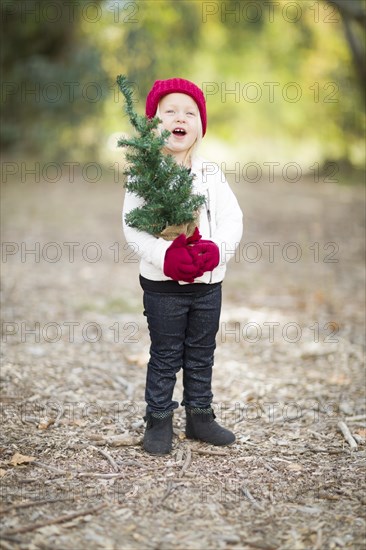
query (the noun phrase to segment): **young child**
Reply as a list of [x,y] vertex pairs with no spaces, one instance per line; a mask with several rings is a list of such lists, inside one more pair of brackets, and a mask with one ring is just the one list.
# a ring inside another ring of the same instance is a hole
[[148,364],[145,394],[146,405],[146,426],[143,444],[145,450],[152,454],[163,455],[171,452],[173,432],[172,426],[173,412],[179,405],[172,397],[178,371],[183,368],[183,399],[181,403],[186,409],[186,437],[203,441],[215,445],[230,445],[236,440],[234,434],[217,423],[211,404],[213,399],[212,388],[212,369],[214,360],[215,340],[219,325],[221,305],[221,284],[224,278],[227,261],[234,255],[242,234],[242,212],[234,195],[218,166],[197,156],[197,147],[206,132],[207,122],[206,105],[203,93],[194,83],[180,78],[155,81],[146,101],[146,114],[150,119],[156,115],[162,120],[162,128],[171,131],[164,152],[173,156],[177,162],[189,168],[194,175],[193,192],[206,195],[206,205],[200,209],[199,227],[190,238],[182,234],[172,242],[129,227],[125,222],[125,215],[132,209],[142,205],[144,201],[131,192],[126,192],[123,210],[123,227],[127,242],[134,244],[140,257],[140,283],[143,290],[143,303],[151,340],[150,357]]

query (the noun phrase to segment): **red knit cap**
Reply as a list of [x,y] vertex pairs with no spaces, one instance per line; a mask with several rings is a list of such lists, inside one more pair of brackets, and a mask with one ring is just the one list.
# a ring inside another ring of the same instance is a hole
[[205,135],[207,126],[207,116],[205,99],[202,90],[193,83],[187,80],[179,78],[173,78],[166,80],[157,80],[148,94],[146,101],[146,114],[148,118],[153,118],[156,114],[158,104],[162,97],[171,93],[182,93],[190,96],[197,104],[200,114],[202,125],[202,134]]

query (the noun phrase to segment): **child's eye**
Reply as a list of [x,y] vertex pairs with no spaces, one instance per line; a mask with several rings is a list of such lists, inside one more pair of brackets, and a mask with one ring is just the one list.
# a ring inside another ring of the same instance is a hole
[[186,113],[189,115],[195,116],[195,113],[191,112]]
[[166,113],[171,114],[169,113],[174,113],[174,111],[170,109],[171,110],[167,110]]

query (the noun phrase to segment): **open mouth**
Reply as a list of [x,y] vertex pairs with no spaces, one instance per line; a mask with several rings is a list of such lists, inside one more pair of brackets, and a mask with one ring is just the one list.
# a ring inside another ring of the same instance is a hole
[[176,127],[178,128],[176,128],[171,132],[176,136],[182,136],[186,135],[186,132],[184,128]]

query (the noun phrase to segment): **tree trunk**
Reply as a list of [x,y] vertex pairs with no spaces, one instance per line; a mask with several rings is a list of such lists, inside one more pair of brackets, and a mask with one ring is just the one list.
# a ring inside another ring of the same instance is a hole
[[366,70],[365,47],[364,40],[366,25],[366,11],[364,2],[356,0],[326,0],[328,4],[332,5],[337,7],[341,15],[343,23],[346,39],[351,51],[358,79],[361,87],[362,93],[364,93],[366,86]]

